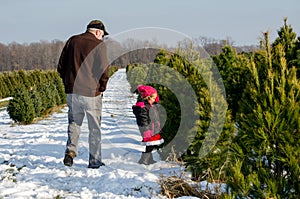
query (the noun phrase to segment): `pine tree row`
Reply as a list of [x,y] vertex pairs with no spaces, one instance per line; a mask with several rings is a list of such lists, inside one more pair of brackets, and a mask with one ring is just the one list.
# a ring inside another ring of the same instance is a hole
[[[300,121],[299,117],[300,107],[300,41],[285,18],[284,25],[278,32],[278,37],[271,45],[267,31],[261,41],[260,49],[250,53],[238,53],[230,46],[226,46],[222,49],[222,53],[213,57],[213,62],[218,68],[220,76],[214,74],[211,60],[201,58],[200,53],[194,51],[192,47],[173,53],[162,51],[156,57],[155,64],[145,65],[128,65],[127,70],[127,77],[133,89],[139,84],[149,84],[157,88],[161,99],[161,103],[166,110],[167,116],[163,129],[163,135],[166,141],[163,151],[168,154],[177,150],[181,152],[186,149],[184,153],[179,153],[177,157],[183,160],[195,180],[205,180],[211,182],[218,182],[227,186],[222,195],[223,198],[297,198],[300,194]],[[188,88],[180,86],[186,80],[195,92],[196,100],[184,100],[185,104],[181,102],[182,95],[189,99]],[[186,114],[195,115],[197,119],[186,120]],[[184,109],[190,109],[189,105],[194,107],[194,112],[185,113]],[[174,90],[174,85],[180,87],[181,91]],[[175,75],[166,67],[176,71]],[[222,82],[226,93],[222,93]],[[222,127],[221,132],[218,127]],[[174,138],[178,142],[173,142]],[[179,146],[183,146],[182,151]]]
[[[52,70],[37,70],[29,71],[19,70],[21,71],[4,72],[0,74],[0,80],[2,83],[0,86],[0,98],[5,97],[12,97],[7,108],[8,113],[13,120],[21,124],[29,124],[33,122],[36,118],[47,116],[48,114],[54,107],[64,105],[66,102],[66,98],[64,90],[64,86],[62,81],[59,75],[56,71]],[[118,66],[111,66],[109,72],[109,76],[111,76],[118,70]]]
[[56,71],[51,70],[47,71],[36,70],[23,72],[25,71],[12,72],[8,73],[10,81],[6,81],[11,83],[10,86],[11,91],[10,95],[12,98],[9,103],[7,110],[11,118],[16,122],[23,124],[29,124],[33,122],[35,118],[41,117],[44,115],[46,115],[51,108],[64,104],[66,100],[65,97],[64,88],[63,84],[59,75]]

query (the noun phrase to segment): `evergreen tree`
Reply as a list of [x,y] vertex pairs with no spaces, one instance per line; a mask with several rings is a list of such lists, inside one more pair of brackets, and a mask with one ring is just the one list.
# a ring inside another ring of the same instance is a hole
[[35,87],[40,84],[42,83],[42,71],[40,70],[36,70],[32,71],[30,74],[29,72],[28,81],[31,83],[29,84]]
[[10,72],[4,72],[3,75],[4,73],[4,78],[3,80],[5,81],[1,82],[1,83],[5,85],[7,92],[7,96],[3,96],[5,97],[9,97],[13,92],[15,88],[12,83],[11,80],[11,78],[10,77],[12,73]]
[[34,89],[30,91],[30,98],[32,99],[32,103],[33,103],[35,110],[34,108],[35,112],[35,117],[39,117],[43,115],[42,114],[43,110],[44,110],[42,106],[43,106],[42,99],[39,92],[35,89]]
[[131,92],[135,92],[139,84],[143,84],[145,82],[147,75],[148,71],[148,67],[146,65],[142,64],[136,64],[130,65],[130,64],[126,67],[126,71],[127,79],[129,82],[131,86]]
[[17,76],[18,74],[18,78],[17,78],[19,82],[19,84],[23,84],[26,88],[30,88],[31,85],[28,80],[28,76],[24,70],[19,70]]
[[[35,117],[37,117],[48,114],[49,110],[58,105],[64,104],[66,100],[63,83],[57,72],[52,70],[46,71],[26,71],[17,71],[4,73],[0,77],[4,76],[2,77],[5,83],[1,84],[1,92],[8,92],[7,84],[12,91],[14,99],[10,102],[9,110],[11,118],[17,122],[27,124],[32,122]],[[20,105],[17,103],[20,102]]]
[[1,81],[0,88],[0,99],[7,97],[8,90],[6,86],[5,81],[4,82],[5,77],[2,72],[1,74],[0,72],[0,83]]
[[217,66],[219,70],[223,80],[226,91],[226,99],[228,103],[228,106],[232,113],[233,118],[235,121],[235,116],[238,111],[238,103],[242,97],[242,95],[246,85],[248,74],[248,68],[250,63],[248,58],[243,54],[237,54],[235,50],[229,46],[223,46],[222,53],[213,57],[214,62]]
[[293,56],[292,55],[293,59],[291,60],[289,60],[289,65],[294,66],[297,68],[297,77],[300,78],[300,37],[298,37],[297,41],[294,48],[293,48],[292,52]]
[[154,63],[158,63],[164,65],[169,65],[169,61],[170,61],[168,56],[165,50],[161,50],[157,55],[154,60]]
[[[290,68],[297,65],[298,66],[298,70],[300,69],[299,62],[300,55],[298,54],[300,53],[299,48],[300,50],[299,42],[300,42],[296,34],[293,30],[292,26],[287,23],[287,18],[285,18],[283,27],[281,27],[278,31],[278,36],[272,45],[272,47],[274,47],[279,44],[280,44],[283,46],[285,54],[285,57],[287,61],[287,65],[289,69]],[[297,62],[298,59],[298,64]]]
[[23,124],[28,124],[32,123],[35,117],[35,109],[32,100],[28,91],[25,87],[24,85],[20,85],[15,91],[13,95],[13,99],[11,100],[10,101],[7,110],[9,114],[11,119],[12,119],[16,122]]
[[[268,39],[268,34],[265,34],[264,50],[264,59],[263,63],[253,60],[250,68],[251,78],[247,85],[242,99],[239,104],[240,110],[237,119],[238,132],[232,144],[230,166],[228,170],[227,177],[228,193],[235,198],[297,198],[300,194],[300,185],[299,181],[300,171],[300,127],[299,113],[300,109],[300,82],[296,75],[296,68],[287,68],[287,63],[285,57],[285,47],[279,44],[271,51]],[[272,64],[275,56],[280,61],[275,68]],[[259,70],[266,74],[265,78],[259,75]],[[260,55],[263,54],[261,50]]]
[[38,86],[38,91],[42,94],[39,96],[41,96],[43,104],[43,111],[46,115],[48,113],[44,112],[55,106],[56,102],[55,95],[53,95],[53,90],[52,92],[53,86],[49,81],[48,83],[44,82],[42,85]]
[[[218,80],[217,75],[212,73],[212,69],[209,60],[201,59],[199,52],[193,50],[192,46],[188,49],[183,50],[179,49],[177,54],[171,54],[161,51],[155,62],[163,64],[167,63],[169,67],[178,71],[191,86],[197,97],[196,102],[188,101],[187,105],[190,106],[194,103],[198,104],[195,114],[198,119],[195,123],[187,124],[182,133],[179,129],[172,129],[173,124],[180,124],[182,118],[186,118],[181,109],[189,109],[181,104],[179,106],[170,100],[183,95],[187,99],[189,98],[184,89],[174,96],[168,95],[168,92],[163,92],[162,97],[161,104],[169,111],[167,121],[171,121],[170,126],[164,125],[164,132],[172,132],[176,131],[181,136],[179,140],[183,143],[178,143],[178,145],[183,145],[188,142],[190,143],[188,150],[183,156],[183,160],[186,161],[187,166],[192,172],[195,179],[202,177],[206,179],[224,179],[224,168],[228,165],[227,154],[233,134],[233,124],[231,120],[231,114],[223,108],[227,106],[224,96],[220,95],[220,89],[212,79]],[[165,82],[169,81],[173,84],[177,85],[176,81],[180,78],[174,78],[168,79],[168,73],[161,72],[165,74]],[[224,114],[226,117],[225,121],[220,120],[216,121],[211,120],[214,118],[222,118]],[[222,132],[217,132],[221,125]],[[210,81],[210,85],[207,85],[208,80]],[[191,125],[194,127],[190,129]],[[189,112],[188,114],[193,114]],[[208,173],[211,175],[206,175]]]
[[15,88],[16,88],[21,84],[19,76],[17,71],[11,71],[13,72],[9,72],[9,76],[8,76],[11,87],[11,92],[12,94]]
[[60,100],[58,101],[57,105],[61,105],[66,103],[66,97],[64,85],[62,80],[59,75],[59,73],[55,73],[55,75],[53,79],[54,83],[55,83],[56,89],[58,93],[59,97]]

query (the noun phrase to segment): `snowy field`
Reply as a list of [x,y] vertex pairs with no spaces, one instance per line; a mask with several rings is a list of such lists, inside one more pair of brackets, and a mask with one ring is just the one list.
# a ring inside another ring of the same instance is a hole
[[[141,144],[141,138],[136,125],[134,115],[132,114],[131,107],[135,102],[135,96],[130,93],[129,88],[129,84],[126,80],[126,74],[123,68],[113,75],[109,81],[107,90],[104,94],[103,105],[102,128],[102,152],[103,162],[107,165],[98,169],[88,169],[88,143],[87,141],[88,131],[86,119],[82,127],[82,132],[79,143],[79,154],[74,160],[74,165],[71,167],[64,166],[62,162],[64,157],[65,146],[67,137],[67,108],[64,108],[61,113],[56,113],[47,119],[38,122],[38,123],[24,126],[14,125],[5,109],[0,110],[0,198],[98,198],[105,198],[109,199],[126,198],[164,198],[160,193],[160,187],[158,183],[161,175],[167,176],[174,175],[179,175],[181,167],[172,163],[160,161],[157,152],[154,153],[154,159],[159,162],[152,165],[145,166],[137,163],[144,148]],[[180,197],[183,198],[193,198],[191,197]]]

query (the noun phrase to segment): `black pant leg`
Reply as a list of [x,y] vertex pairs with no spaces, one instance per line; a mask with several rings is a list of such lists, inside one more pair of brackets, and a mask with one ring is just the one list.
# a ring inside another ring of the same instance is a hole
[[148,153],[153,151],[156,147],[157,146],[146,146],[146,151],[144,152]]

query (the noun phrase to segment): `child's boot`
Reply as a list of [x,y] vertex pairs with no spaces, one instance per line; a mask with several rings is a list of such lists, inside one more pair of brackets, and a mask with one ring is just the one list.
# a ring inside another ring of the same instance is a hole
[[139,161],[138,162],[139,164],[143,164],[147,165],[152,164],[157,162],[153,160],[153,157],[151,152],[142,152],[142,155]]

